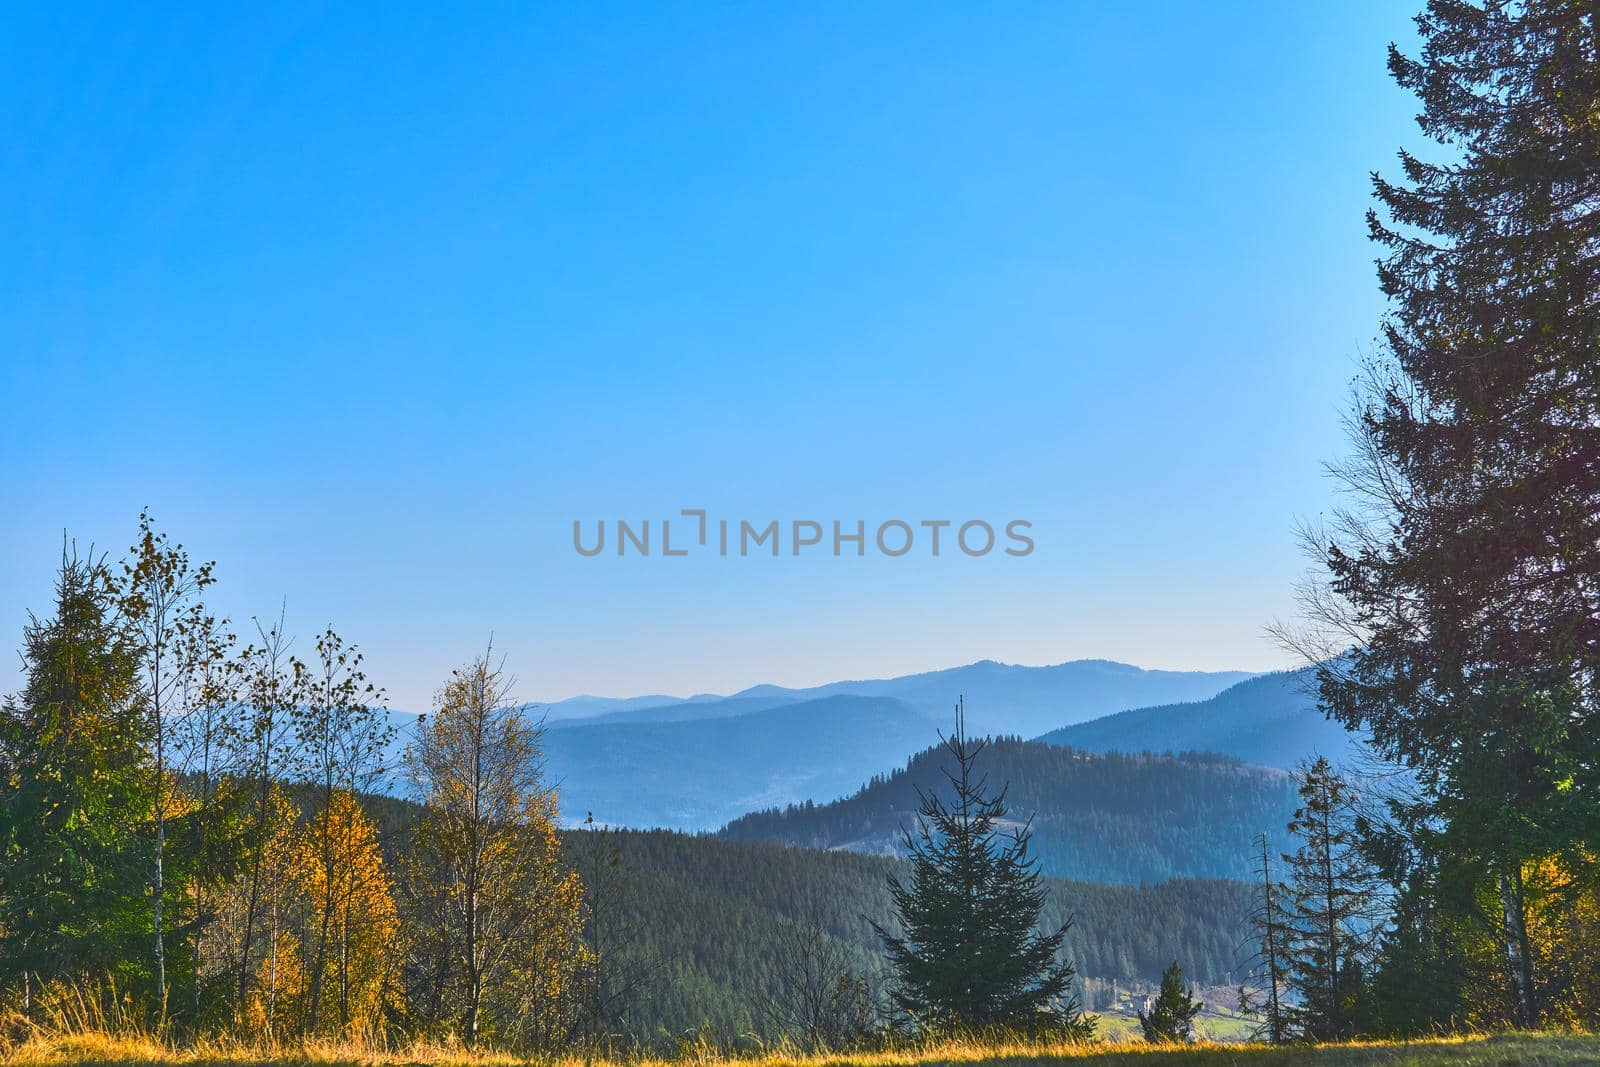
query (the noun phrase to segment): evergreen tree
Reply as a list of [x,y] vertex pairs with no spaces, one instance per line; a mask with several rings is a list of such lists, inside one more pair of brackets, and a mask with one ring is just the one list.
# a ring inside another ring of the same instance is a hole
[[1321,668],[1321,692],[1326,708],[1347,726],[1369,730],[1380,752],[1413,768],[1422,792],[1399,812],[1448,877],[1492,885],[1500,903],[1482,915],[1502,941],[1503,979],[1516,1009],[1509,1022],[1531,1027],[1540,1022],[1542,977],[1528,931],[1527,864],[1560,850],[1595,856],[1600,792],[1590,787],[1600,755],[1600,355],[1600,264],[1594,252],[1600,225],[1600,16],[1592,4],[1555,0],[1431,0],[1417,22],[1423,46],[1415,59],[1391,48],[1389,69],[1422,103],[1421,130],[1440,146],[1436,161],[1401,153],[1402,180],[1374,179],[1386,218],[1370,215],[1371,234],[1385,249],[1378,277],[1392,303],[1383,352],[1354,415],[1358,458],[1344,470],[1358,502],[1319,543],[1329,580],[1311,599],[1332,640],[1311,650],[1319,655],[1357,646]]
[[944,772],[954,794],[948,805],[936,792],[918,790],[921,805],[915,831],[902,831],[912,864],[908,881],[890,876],[890,892],[902,933],[895,934],[874,923],[896,977],[893,1002],[915,1024],[925,1028],[1009,1026],[1052,1026],[1087,1035],[1094,1024],[1083,1017],[1071,988],[1076,970],[1060,953],[1071,919],[1052,932],[1036,931],[1047,894],[1035,862],[1028,857],[1030,830],[1028,825],[1006,832],[998,828],[1007,815],[1004,787],[991,796],[986,778],[974,778],[975,763],[986,743],[966,736],[963,705],[958,705],[955,733],[942,741],[956,768]]
[[1242,1013],[1261,1016],[1262,1022],[1256,1037],[1274,1044],[1284,1043],[1289,1035],[1286,1009],[1281,996],[1286,984],[1287,941],[1289,932],[1283,885],[1273,878],[1267,835],[1259,835],[1259,896],[1251,912],[1250,925],[1255,948],[1247,967],[1250,977],[1262,987],[1260,994],[1254,994],[1245,984],[1239,988],[1239,1007]]
[[1192,991],[1183,984],[1181,969],[1176,959],[1163,972],[1158,995],[1148,1011],[1139,1010],[1138,1017],[1144,1038],[1151,1043],[1186,1043],[1195,1039],[1194,1022],[1204,1005],[1193,998]]
[[1424,886],[1414,884],[1403,887],[1394,901],[1390,920],[1375,951],[1371,991],[1376,1030],[1384,1036],[1408,1038],[1469,1027],[1471,1010],[1484,1002],[1471,991],[1464,943],[1475,934],[1481,939],[1482,931],[1472,931],[1470,924],[1459,920],[1452,923]]
[[1473,890],[1473,881],[1443,877],[1433,850],[1418,846],[1411,832],[1388,824],[1363,824],[1361,847],[1373,863],[1381,884],[1393,888],[1386,901],[1387,921],[1378,937],[1373,954],[1370,996],[1373,1007],[1373,1034],[1405,1038],[1475,1027],[1508,1017],[1494,1007],[1505,999],[1503,986],[1497,994],[1495,981],[1484,987],[1481,974],[1474,979],[1468,957],[1475,950],[1495,956],[1493,927],[1471,913],[1479,909],[1471,900],[1451,899],[1463,889]]
[[150,910],[146,906],[145,829],[153,806],[143,720],[138,711],[137,659],[116,616],[106,567],[64,552],[57,579],[55,615],[43,621],[31,616],[24,632],[23,655],[27,678],[20,700],[9,698],[0,710],[0,988],[18,989],[24,998],[44,980],[120,974],[137,988],[147,985],[150,973],[134,961],[149,961]]
[[1362,992],[1362,968],[1372,930],[1377,921],[1372,871],[1356,840],[1356,796],[1324,757],[1320,757],[1300,773],[1302,804],[1288,828],[1302,843],[1294,854],[1285,856],[1292,878],[1291,927],[1285,971],[1301,1002],[1291,1012],[1303,1036],[1318,1041],[1344,1040],[1354,1036]]

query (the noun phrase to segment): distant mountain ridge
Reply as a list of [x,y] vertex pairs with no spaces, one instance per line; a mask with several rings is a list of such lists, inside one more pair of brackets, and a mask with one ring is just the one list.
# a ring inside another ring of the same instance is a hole
[[1149,670],[1109,660],[1085,659],[1044,666],[1027,666],[984,660],[962,666],[881,679],[842,680],[811,687],[791,688],[768,684],[753,686],[725,697],[703,694],[688,698],[650,696],[625,698],[579,697],[535,707],[552,726],[602,721],[682,721],[726,715],[733,701],[741,712],[840,695],[882,697],[902,701],[935,722],[944,723],[958,697],[966,696],[970,728],[978,733],[1031,735],[1131,708],[1204,699],[1255,675],[1240,671],[1198,672]]
[[1363,756],[1360,740],[1335,721],[1330,721],[1318,706],[1313,668],[1256,676],[1206,699],[1139,708],[1057,728],[1042,735],[1040,741],[1096,753],[1209,751],[1232,756],[1251,763],[1291,769],[1310,756],[1324,755],[1337,764],[1349,764]]
[[677,722],[703,719],[726,718],[761,711],[791,703],[801,702],[799,698],[788,696],[776,697],[735,696],[706,700],[677,701],[664,704],[619,709],[580,718],[567,718],[545,721],[548,727],[558,729],[609,724],[667,722]]
[[[591,814],[604,824],[710,831],[749,811],[805,801],[824,802],[843,796],[937,740],[937,731],[947,726],[956,700],[965,697],[969,727],[975,732],[1023,735],[1145,704],[1207,697],[1247,675],[1243,672],[1154,672],[1105,660],[1080,660],[1042,668],[986,662],[888,679],[840,681],[801,690],[762,684],[727,697],[585,699],[531,709],[545,717],[546,768],[561,788],[564,817],[570,825]],[[592,714],[556,717],[577,707]]]
[[1066,723],[1083,721],[1120,710],[1150,703],[1200,699],[1252,675],[1245,672],[1183,672],[1148,670],[1109,660],[1077,660],[1049,666],[1030,667],[983,660],[969,665],[880,680],[840,681],[797,691],[764,685],[740,692],[737,697],[794,695],[812,697],[844,693],[868,696],[887,696],[902,700],[942,723],[948,718],[957,697],[966,696],[970,726],[975,732],[1030,734]]
[[900,701],[851,695],[838,695],[727,715],[676,721],[610,721],[560,724],[544,732],[546,769],[560,789],[563,814],[569,825],[590,814],[605,824],[695,830],[713,829],[744,812],[807,798],[831,799],[851,790],[886,765],[885,754],[911,752],[932,737],[932,726],[919,712]]
[[700,694],[686,698],[660,694],[620,698],[580,695],[552,702],[530,704],[550,722],[586,718],[646,708],[695,704],[725,699],[717,694]]
[[[751,811],[839,800],[933,744],[956,697],[965,695],[972,732],[1026,737],[1025,726],[1049,714],[1053,725],[1038,740],[1091,753],[1213,752],[1263,766],[1290,769],[1317,752],[1344,763],[1359,751],[1359,744],[1317,709],[1310,671],[1269,674],[1153,672],[1100,659],[1043,667],[1020,667],[988,661],[900,678],[837,682],[807,689],[757,685],[729,697],[659,698],[579,698],[584,717],[552,718],[537,704],[529,710],[546,716],[546,771],[560,787],[564,821],[570,825],[590,814],[607,825],[712,831]],[[1063,726],[1055,717],[1088,714],[1110,704],[1113,712]],[[1224,874],[1178,867],[1159,875]],[[401,744],[409,737],[409,715],[402,721]],[[1147,706],[1138,706],[1141,693],[1154,695]],[[1187,699],[1160,699],[1176,691]]]

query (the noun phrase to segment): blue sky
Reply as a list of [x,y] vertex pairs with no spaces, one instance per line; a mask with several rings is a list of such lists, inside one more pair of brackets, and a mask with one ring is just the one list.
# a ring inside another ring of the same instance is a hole
[[[493,633],[526,697],[716,690],[894,674],[986,658],[1035,664],[1096,655],[1154,667],[1263,669],[1291,662],[1263,630],[1293,609],[1294,523],[1331,503],[1321,464],[1343,451],[1340,407],[1382,313],[1363,223],[1371,172],[1416,139],[1412,103],[1385,75],[1386,43],[1409,40],[1411,4],[1159,4],[528,5],[416,8],[273,4],[225,14],[214,5],[14,8],[0,42],[0,458],[0,629],[15,643],[28,610],[44,611],[62,532],[111,550],[129,544],[142,505],[198,555],[220,561],[215,603],[241,626],[286,604],[291,627],[308,636],[329,622],[363,647],[396,706],[415,708]],[[1038,546],[1030,557],[580,558],[571,548],[572,520],[659,519],[691,506],[736,519],[1029,519]]]

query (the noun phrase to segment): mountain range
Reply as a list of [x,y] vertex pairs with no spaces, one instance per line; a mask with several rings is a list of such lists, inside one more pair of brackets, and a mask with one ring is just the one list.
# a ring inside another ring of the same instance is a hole
[[1348,764],[1363,757],[1359,739],[1325,716],[1317,705],[1315,674],[1311,669],[1260,675],[1232,686],[1208,699],[1134,709],[1063,727],[1041,735],[1040,741],[1092,752],[1164,752],[1207,751],[1228,755],[1251,763],[1290,769],[1306,758],[1323,755],[1336,764]]
[[985,660],[963,666],[884,679],[838,681],[803,689],[761,684],[724,697],[706,694],[685,698],[656,697],[608,698],[585,696],[538,706],[550,726],[565,726],[608,722],[684,720],[725,715],[730,705],[742,712],[842,695],[890,698],[903,702],[937,723],[948,722],[957,697],[966,696],[969,728],[978,733],[1034,735],[1056,728],[1136,707],[1204,699],[1254,675],[1241,671],[1201,672],[1148,670],[1108,660],[1077,660],[1049,666],[1024,666]]
[[584,725],[555,725],[544,732],[546,769],[559,786],[563,813],[569,823],[589,815],[609,825],[710,830],[745,812],[807,798],[831,798],[850,791],[883,767],[900,761],[934,736],[932,724],[911,706],[893,699],[838,695],[723,716],[677,721],[606,721]]
[[561,786],[563,810],[570,823],[591,814],[605,824],[711,831],[746,812],[808,800],[826,801],[849,794],[876,773],[899,766],[948,728],[956,701],[964,697],[970,731],[1023,736],[1139,706],[1206,698],[1250,675],[1243,672],[1156,672],[1103,660],[1081,660],[1040,668],[985,661],[950,669],[887,679],[836,682],[801,690],[763,684],[726,697],[702,696],[680,700],[579,698],[584,715],[574,717],[572,702],[537,709],[546,716],[545,749],[548,771]]
[[[1276,673],[1151,671],[1102,659],[1033,667],[986,662],[894,678],[837,682],[801,689],[762,684],[728,696],[581,698],[531,708],[545,719],[546,771],[560,787],[564,821],[574,825],[590,814],[602,824],[711,832],[750,812],[842,799],[932,745],[953,720],[953,703],[964,697],[969,733],[1038,740],[1088,753],[1213,752],[1263,766],[1289,770],[1316,752],[1344,762],[1357,750],[1354,740],[1317,710],[1310,671]],[[1175,874],[1218,875],[1210,870],[1175,870]]]

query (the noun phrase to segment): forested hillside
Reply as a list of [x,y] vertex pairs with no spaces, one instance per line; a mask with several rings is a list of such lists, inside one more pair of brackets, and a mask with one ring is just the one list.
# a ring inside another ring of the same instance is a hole
[[1317,706],[1314,672],[1307,670],[1268,674],[1241,682],[1206,700],[1133,709],[1057,729],[1038,738],[1042,741],[1092,752],[1162,752],[1207,751],[1225,754],[1248,762],[1288,769],[1311,757],[1324,754],[1335,764],[1347,762],[1356,751],[1356,740],[1340,723],[1330,721]]
[[[630,1031],[643,1038],[675,1035],[705,1025],[723,1038],[768,1031],[760,1006],[777,997],[786,959],[786,931],[798,929],[835,945],[876,992],[886,975],[884,959],[870,922],[892,923],[887,877],[902,864],[888,857],[728,840],[668,831],[597,831],[578,829],[562,832],[564,855],[605,909],[607,925],[619,943],[617,969],[639,985],[622,1014]],[[1176,953],[1187,973],[1204,984],[1227,984],[1236,980],[1252,887],[1232,880],[1182,879],[1135,887],[1050,878],[1046,926],[1074,918],[1065,946],[1083,979],[1155,982]],[[385,795],[364,798],[387,840],[402,848],[415,805]]]
[[[1250,878],[1253,835],[1265,832],[1280,836],[1295,806],[1294,784],[1286,774],[1214,755],[1161,756],[1087,753],[1038,742],[999,738],[983,754],[981,768],[991,781],[1009,783],[1008,802],[1015,817],[1033,816],[1034,850],[1047,874],[1099,882],[1135,884],[1185,877]],[[816,848],[896,855],[902,829],[917,808],[917,790],[939,789],[944,784],[940,750],[928,748],[892,774],[878,776],[852,796],[824,805],[806,804],[752,813],[735,820],[719,831],[725,839],[774,841]]]
[[[766,1031],[759,1006],[779,996],[779,976],[785,965],[783,929],[792,924],[834,941],[850,956],[852,968],[878,990],[885,975],[883,956],[868,921],[891,922],[886,876],[898,862],[882,857],[721,840],[662,831],[613,834],[620,862],[615,869],[620,902],[614,922],[631,933],[625,961],[648,972],[637,1001],[625,1014],[640,1035],[678,1033],[705,1023],[724,1036]],[[1198,980],[1215,985],[1229,982],[1239,961],[1250,887],[1232,881],[1174,881],[1141,888],[1051,880],[1046,925],[1076,917],[1066,947],[1084,978],[1155,981],[1175,953]],[[591,867],[586,857],[603,844],[603,837],[584,830],[564,834],[567,857],[583,871]]]

